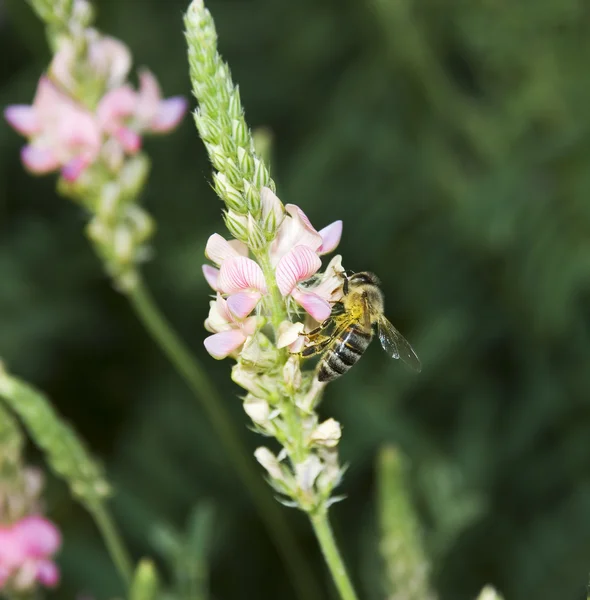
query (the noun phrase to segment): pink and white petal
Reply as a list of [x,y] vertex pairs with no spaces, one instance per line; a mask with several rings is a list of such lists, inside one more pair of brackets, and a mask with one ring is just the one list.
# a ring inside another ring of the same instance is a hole
[[259,327],[264,322],[264,318],[253,316],[244,320],[241,326],[241,330],[246,336],[250,336],[254,334]]
[[209,313],[207,318],[205,321],[204,326],[206,330],[212,333],[217,333],[228,330],[233,328],[233,322],[229,320],[226,314],[227,311],[216,301],[211,301]]
[[59,158],[51,149],[43,148],[33,145],[27,145],[21,149],[21,159],[25,167],[31,172],[37,174],[45,174],[54,171],[59,168],[60,164]]
[[34,108],[28,105],[13,105],[5,108],[4,112],[4,116],[9,125],[24,136],[30,137],[39,132],[41,127],[38,116]]
[[21,541],[22,546],[25,550],[28,556],[32,558],[41,558],[55,553],[61,545],[61,535],[58,529],[51,521],[39,515],[32,515],[19,520],[13,527],[15,534]]
[[89,163],[84,157],[79,156],[74,158],[64,165],[61,170],[62,175],[66,181],[73,182],[82,174],[84,170],[88,167]]
[[273,191],[267,187],[263,187],[261,190],[260,195],[263,219],[266,219],[269,214],[274,213],[276,223],[278,228],[285,217],[284,208],[282,203]]
[[326,300],[311,292],[305,292],[295,287],[291,294],[295,301],[318,322],[322,322],[330,316],[331,312],[331,306]]
[[224,260],[221,266],[218,282],[219,289],[224,293],[229,294],[234,294],[241,291],[252,290],[256,290],[262,293],[266,293],[267,289],[263,273],[259,265],[254,261],[246,257],[239,256]]
[[293,323],[289,321],[283,321],[279,326],[277,342],[277,348],[282,348],[290,345],[297,341],[297,340],[301,335],[304,328],[304,324],[300,322],[296,323]]
[[135,112],[135,116],[146,128],[152,120],[156,117],[158,111],[158,107],[161,100],[161,92],[160,87],[156,78],[148,69],[141,69],[139,73],[139,78],[140,82],[139,91],[137,95],[137,103]]
[[249,252],[248,247],[246,244],[239,240],[233,239],[228,241],[229,245],[239,254],[237,255],[245,256],[247,257]]
[[276,268],[276,280],[280,291],[283,296],[289,295],[298,282],[306,280],[318,271],[321,266],[321,261],[315,252],[307,246],[299,245],[289,251],[279,262]]
[[219,360],[225,358],[238,349],[245,342],[246,336],[238,329],[234,329],[228,331],[220,332],[208,337],[204,341],[204,345],[209,354],[214,358]]
[[231,295],[227,298],[227,305],[232,314],[238,319],[242,319],[249,315],[256,305],[262,296],[260,292],[238,292],[238,293]]
[[293,343],[288,346],[290,352],[293,353],[298,353],[302,351],[305,345],[305,339],[303,336],[299,336]]
[[114,135],[121,144],[126,152],[130,154],[135,154],[140,150],[142,142],[141,136],[136,132],[129,128],[125,127],[119,127],[114,131]]
[[110,89],[118,87],[124,83],[131,67],[131,53],[127,46],[120,41],[109,36],[101,36],[99,39],[90,44],[88,49],[89,59],[94,71],[99,73],[107,79],[107,87]]
[[220,235],[218,234],[214,234],[209,237],[206,245],[205,256],[218,266],[220,266],[226,259],[240,256],[243,254],[236,249],[234,240],[229,242]]
[[120,125],[121,121],[130,117],[134,114],[137,102],[137,94],[130,86],[126,85],[113,89],[105,94],[98,105],[96,113],[98,118],[98,122],[105,131],[112,132]]
[[203,265],[202,268],[203,274],[207,282],[213,290],[217,291],[217,282],[219,274],[219,269],[216,268],[209,265]]
[[282,223],[278,231],[276,239],[271,249],[271,257],[273,264],[277,264],[280,259],[295,246],[300,245],[308,246],[315,251],[322,245],[322,239],[318,232],[314,229],[306,215],[300,208],[292,204],[286,204],[285,209],[289,216],[283,219]]
[[343,279],[341,275],[343,271],[341,255],[335,255],[330,262],[321,276],[319,283],[308,290],[312,292],[329,302],[335,302],[341,300],[343,293]]
[[54,562],[45,559],[43,560],[37,561],[37,567],[36,578],[44,587],[54,587],[59,583],[60,577],[60,573],[58,567]]
[[318,254],[325,254],[333,251],[338,245],[340,241],[342,233],[343,224],[341,220],[338,220],[319,231],[319,233],[322,238],[322,244],[318,250]]
[[188,105],[187,99],[181,96],[176,96],[161,101],[157,107],[156,113],[150,124],[150,130],[155,133],[166,133],[176,128],[181,121],[187,109]]

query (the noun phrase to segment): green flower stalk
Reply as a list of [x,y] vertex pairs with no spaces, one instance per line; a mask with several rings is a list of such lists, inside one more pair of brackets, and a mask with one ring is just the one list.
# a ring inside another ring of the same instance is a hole
[[333,536],[327,516],[329,506],[340,499],[332,493],[342,478],[337,449],[341,434],[340,425],[332,418],[321,423],[315,410],[325,384],[320,383],[313,372],[301,369],[299,353],[303,349],[305,325],[329,319],[332,304],[343,295],[341,257],[335,256],[322,274],[320,256],[330,252],[338,245],[343,225],[339,220],[317,232],[300,208],[294,205],[283,205],[275,194],[275,185],[263,160],[257,155],[253,138],[246,124],[238,88],[233,84],[228,67],[217,52],[217,37],[212,17],[201,0],[193,0],[185,16],[186,35],[193,92],[200,104],[194,115],[197,128],[205,144],[214,168],[214,188],[224,204],[224,221],[234,239],[229,241],[216,233],[209,238],[205,254],[214,265],[204,265],[203,273],[216,294],[205,326],[212,334],[203,343],[214,359],[233,358],[232,380],[245,390],[244,408],[259,433],[278,442],[282,450],[276,454],[266,447],[259,447],[254,454],[267,473],[269,482],[283,504],[298,508],[308,514],[341,598],[351,600],[356,596]]
[[378,483],[378,512],[381,535],[381,552],[385,568],[387,600],[430,600],[436,598],[429,586],[429,564],[421,544],[421,535],[419,526],[405,482],[403,461],[398,451],[392,447],[385,447],[380,452],[377,469]]
[[124,580],[130,583],[132,570],[131,561],[107,508],[106,501],[111,493],[111,489],[103,474],[102,469],[91,456],[72,428],[65,425],[53,409],[48,399],[28,384],[8,374],[0,363],[0,397],[21,420],[30,436],[44,452],[47,462],[55,474],[67,482],[73,495],[93,516],[101,532],[115,564]]
[[241,479],[247,487],[271,535],[289,563],[298,565],[297,582],[304,598],[316,597],[311,575],[306,572],[305,561],[281,512],[275,508],[271,498],[258,476],[228,413],[206,373],[160,313],[141,279],[139,265],[149,257],[149,243],[155,228],[153,220],[140,204],[139,198],[147,179],[150,166],[148,157],[141,150],[142,135],[166,133],[176,127],[186,110],[186,101],[179,97],[162,99],[156,78],[146,69],[139,71],[139,90],[134,90],[127,81],[132,55],[123,43],[99,32],[92,27],[94,14],[87,0],[31,0],[31,4],[47,25],[48,37],[54,56],[46,74],[41,78],[32,106],[14,105],[6,108],[5,117],[12,126],[27,138],[28,143],[22,150],[23,165],[35,175],[59,171],[58,191],[83,207],[90,216],[85,232],[117,289],[127,296],[142,323],[187,383],[207,413],[221,442]]

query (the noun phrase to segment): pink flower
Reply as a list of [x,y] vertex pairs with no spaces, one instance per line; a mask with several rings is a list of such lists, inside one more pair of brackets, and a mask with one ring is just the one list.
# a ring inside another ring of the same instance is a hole
[[248,337],[255,333],[258,322],[257,317],[239,318],[231,309],[228,302],[218,293],[216,300],[210,303],[210,310],[208,318],[205,322],[205,329],[215,333],[204,340],[205,349],[216,359],[222,359],[238,351],[246,341]]
[[59,90],[55,86],[47,77],[43,76],[40,80],[34,100],[32,105],[13,105],[6,108],[4,114],[9,124],[29,140],[29,144],[23,148],[21,155],[24,165],[33,173],[42,174],[61,169],[64,176],[70,180],[76,179],[85,168],[97,158],[101,145],[101,131],[91,113],[80,106]]
[[141,133],[165,133],[175,128],[183,117],[187,107],[187,101],[182,97],[178,96],[163,100],[158,83],[154,76],[148,70],[141,70],[140,75],[140,88],[137,93],[130,85],[123,85],[107,92],[100,102],[97,109],[97,118],[103,130],[117,138],[129,154],[137,152],[141,145]]
[[271,257],[273,264],[277,264],[283,256],[296,246],[301,245],[308,247],[319,255],[327,254],[336,248],[340,240],[342,232],[342,220],[335,221],[318,232],[312,225],[308,218],[300,208],[293,204],[288,204],[284,207],[288,215],[283,221],[271,248]]
[[[60,170],[64,178],[70,181],[76,180],[88,166],[97,160],[101,153],[108,165],[120,165],[125,153],[134,154],[140,151],[143,133],[166,133],[177,126],[186,111],[187,101],[180,96],[162,100],[159,86],[154,76],[147,70],[140,71],[140,87],[138,92],[125,82],[131,63],[131,56],[126,46],[113,38],[103,36],[89,29],[86,33],[88,46],[84,64],[80,65],[78,50],[71,41],[63,41],[50,66],[49,72],[55,84],[46,76],[41,77],[33,105],[15,105],[5,108],[4,115],[10,125],[30,141],[22,150],[22,161],[32,173],[42,174]],[[96,99],[96,110],[91,110],[76,102],[69,94],[78,97],[82,86],[76,75],[82,66],[96,79],[87,85],[105,95]]]
[[[131,67],[131,54],[127,46],[117,39],[108,36],[100,35],[95,29],[89,29],[85,31],[87,44],[86,59],[88,63],[88,69],[95,78],[103,82],[104,89],[111,89],[123,85]],[[76,79],[77,64],[79,60],[77,44],[71,39],[64,39],[60,44],[59,50],[54,56],[49,69],[50,78],[61,87],[69,91],[75,91],[78,86]]]
[[0,528],[0,586],[9,585],[20,590],[26,590],[32,588],[36,582],[48,587],[57,585],[59,578],[59,570],[51,558],[57,551],[61,544],[61,536],[58,529],[48,520],[41,516],[33,515],[24,518],[10,526]]
[[[331,299],[330,283],[313,290],[301,284],[316,274],[321,267],[319,255],[330,252],[338,245],[342,231],[342,221],[337,221],[317,232],[301,209],[292,204],[285,207],[286,217],[281,202],[270,189],[265,187],[261,191],[261,199],[263,218],[273,218],[279,226],[276,238],[271,247],[271,262],[275,268],[276,282],[283,297],[290,297],[303,308],[317,321],[324,321],[331,313]],[[259,265],[247,257],[247,248],[240,242],[229,242],[216,233],[209,238],[205,254],[220,269],[207,265],[202,266],[204,275],[213,290],[228,296],[228,304],[233,314],[240,318],[247,317],[267,290],[263,274]]]

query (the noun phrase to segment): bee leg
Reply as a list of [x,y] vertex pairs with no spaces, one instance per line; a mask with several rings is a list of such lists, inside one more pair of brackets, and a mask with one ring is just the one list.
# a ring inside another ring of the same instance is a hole
[[326,319],[319,326],[309,332],[302,334],[306,336],[304,337],[311,338],[316,337],[323,331],[331,325],[333,321],[331,316]]
[[303,349],[299,354],[303,357],[306,358],[316,355],[323,351],[329,344],[332,340],[331,336],[324,339]]
[[332,307],[331,317],[338,316],[344,314],[345,310],[344,304],[343,303],[338,301],[333,304]]

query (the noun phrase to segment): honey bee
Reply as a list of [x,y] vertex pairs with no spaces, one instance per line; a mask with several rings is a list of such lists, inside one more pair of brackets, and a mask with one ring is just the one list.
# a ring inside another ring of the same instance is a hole
[[318,365],[317,374],[319,382],[333,381],[348,371],[361,357],[373,339],[375,328],[383,349],[393,358],[400,359],[418,373],[421,369],[421,363],[411,346],[384,315],[384,298],[378,277],[370,272],[361,272],[355,273],[343,272],[343,296],[341,301],[333,303],[331,315],[319,327],[306,334],[310,344],[300,353],[305,358],[324,352]]

